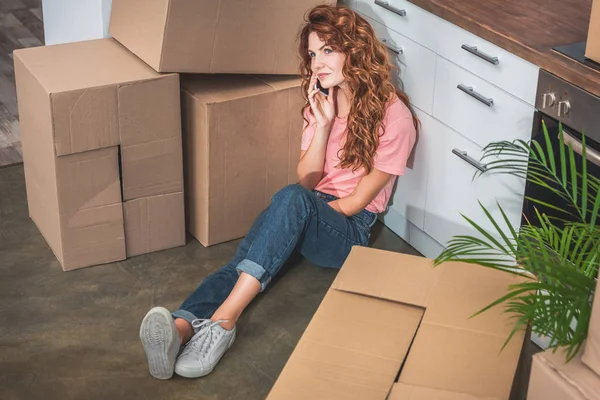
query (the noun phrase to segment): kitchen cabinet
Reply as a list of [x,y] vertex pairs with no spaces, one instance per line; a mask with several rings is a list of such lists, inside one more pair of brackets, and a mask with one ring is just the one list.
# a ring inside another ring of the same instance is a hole
[[[501,205],[512,225],[516,227],[520,224],[524,187],[524,181],[516,177],[496,174],[486,174],[473,179],[479,168],[486,167],[478,161],[482,154],[482,148],[465,137],[433,118],[428,127],[428,168],[424,225],[424,229],[436,242],[446,244],[454,235],[473,235],[482,236],[461,216],[464,215],[475,221],[486,230],[492,233],[496,232],[492,224],[485,215],[479,204],[480,201],[491,213],[503,230],[507,229],[497,204]],[[469,160],[477,165],[472,165]]]
[[521,139],[528,140],[531,136],[534,112],[533,107],[464,69],[443,58],[438,56],[436,67],[434,104],[433,111],[434,117],[483,147],[492,141]]
[[[523,201],[525,182],[517,178],[490,174],[473,179],[484,146],[493,141],[522,139],[531,139],[535,97],[539,67],[405,0],[348,0],[344,2],[367,18],[384,44],[392,48],[390,55],[394,63],[400,62],[402,88],[410,97],[411,103],[422,123],[422,127],[415,151],[414,165],[399,180],[388,210],[381,217],[382,222],[424,255],[431,258],[436,257],[452,237],[460,234],[479,235],[462,217],[461,212],[489,230],[493,228],[478,205],[480,201],[489,209],[496,220],[502,219],[496,201],[502,205],[512,225],[519,226]],[[396,54],[393,49],[404,50]]]

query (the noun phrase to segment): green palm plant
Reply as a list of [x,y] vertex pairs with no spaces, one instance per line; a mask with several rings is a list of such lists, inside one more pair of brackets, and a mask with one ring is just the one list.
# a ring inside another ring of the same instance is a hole
[[[502,207],[497,204],[504,223],[508,228],[502,229],[486,207],[480,205],[495,230],[487,231],[474,221],[463,215],[466,220],[480,235],[476,236],[461,235],[452,238],[445,249],[434,261],[435,266],[447,261],[461,261],[499,270],[526,278],[520,283],[509,286],[507,294],[476,313],[477,315],[501,303],[516,319],[514,328],[506,341],[505,346],[517,331],[526,326],[531,326],[532,332],[550,337],[549,348],[567,347],[567,361],[572,359],[580,349],[587,335],[591,313],[592,300],[600,257],[600,228],[597,223],[600,206],[600,180],[588,173],[586,161],[577,171],[574,151],[571,145],[563,145],[563,127],[559,125],[560,148],[555,157],[546,123],[542,124],[545,139],[541,142],[534,141],[494,142],[485,147],[481,161],[488,161],[486,170],[475,174],[509,174],[527,180],[528,184],[539,185],[563,200],[569,206],[562,208],[536,198],[526,198],[536,206],[537,225],[528,220],[520,227],[512,227]],[[551,218],[538,209],[544,208],[553,210],[560,217]],[[583,137],[583,161],[586,155],[585,137]]]

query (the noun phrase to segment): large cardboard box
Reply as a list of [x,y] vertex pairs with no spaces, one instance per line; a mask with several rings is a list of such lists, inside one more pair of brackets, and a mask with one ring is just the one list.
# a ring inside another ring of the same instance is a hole
[[160,0],[113,0],[109,33],[157,71],[164,72],[225,73],[297,74],[299,69],[298,44],[296,40],[307,11],[320,3],[336,4],[335,0]]
[[600,377],[587,367],[581,360],[581,352],[572,360],[567,364],[564,349],[559,349],[555,354],[550,350],[537,354],[533,357],[533,361],[527,400],[600,400]]
[[376,399],[413,400],[450,399],[454,400],[481,399],[509,399],[525,332],[519,330],[505,348],[500,350],[515,324],[501,307],[494,308],[474,318],[469,317],[507,292],[507,286],[523,279],[510,274],[464,263],[446,263],[433,269],[431,259],[360,247],[354,247],[269,394],[268,399]]
[[[14,58],[29,214],[65,270],[121,260],[128,256],[185,244],[179,79],[177,74],[160,75],[112,39],[97,40],[16,50]],[[168,207],[148,206],[162,201],[155,197],[169,195]],[[168,218],[170,224],[161,223]]]
[[600,377],[600,279],[596,284],[596,288],[592,308],[592,312],[587,339],[582,357],[582,361]]
[[281,76],[218,75],[191,75],[182,77],[182,100],[187,226],[188,231],[206,246],[245,236],[255,219],[270,202],[271,196],[286,185],[297,181],[296,167],[299,156],[303,121],[301,110],[304,103],[301,93],[299,80],[295,77]]
[[592,6],[588,35],[586,46],[586,50],[585,55],[589,58],[599,63],[600,63],[600,0],[594,0]]

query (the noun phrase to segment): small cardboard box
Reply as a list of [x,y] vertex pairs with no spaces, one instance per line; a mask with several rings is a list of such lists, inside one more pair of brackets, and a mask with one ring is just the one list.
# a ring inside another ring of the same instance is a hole
[[592,312],[587,339],[582,357],[582,361],[600,377],[600,279],[596,284],[596,288],[592,308]]
[[533,361],[529,385],[528,395],[527,400],[600,400],[600,376],[597,375],[581,361],[581,352],[573,359],[567,363],[565,354],[563,349],[558,349],[555,354],[550,350],[537,354],[533,357]]
[[[29,214],[65,270],[122,260],[129,255],[185,244],[179,79],[177,74],[161,75],[157,73],[113,39],[96,40],[18,50],[14,52],[14,59]],[[152,204],[154,197],[171,194],[168,210],[147,206],[143,215],[134,210],[143,199]],[[140,226],[153,226],[165,219],[164,212],[169,216],[171,222],[158,229],[139,229]],[[146,243],[130,247],[128,243]],[[123,201],[127,204],[124,214]]]
[[269,394],[268,399],[386,399],[389,394],[394,400],[469,399],[508,399],[526,331],[518,331],[505,348],[501,349],[515,323],[502,307],[495,307],[473,319],[469,316],[508,292],[507,286],[523,280],[514,275],[464,263],[449,262],[433,269],[431,259],[360,247],[354,247]]
[[303,121],[301,110],[304,103],[298,78],[285,76],[215,75],[182,75],[182,102],[187,224],[188,231],[206,246],[238,238],[246,235],[255,219],[269,205],[271,196],[287,184],[297,182],[296,168],[299,157]]
[[113,0],[109,33],[158,72],[217,73],[297,74],[299,69],[297,37],[304,20],[304,14],[313,7],[322,3],[336,5],[335,0],[177,0]]
[[594,0],[592,6],[590,21],[587,40],[585,56],[588,58],[600,63],[600,0]]

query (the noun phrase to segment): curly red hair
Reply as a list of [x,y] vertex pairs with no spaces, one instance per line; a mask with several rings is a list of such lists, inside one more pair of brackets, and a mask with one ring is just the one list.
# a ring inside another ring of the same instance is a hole
[[[346,57],[342,72],[351,97],[347,125],[347,135],[340,159],[340,168],[351,168],[355,171],[362,167],[369,173],[374,169],[374,157],[379,144],[379,133],[385,113],[387,104],[396,96],[410,108],[408,96],[391,83],[391,71],[393,67],[389,61],[387,48],[378,40],[372,26],[361,16],[347,7],[321,5],[311,9],[306,18],[306,23],[300,33],[299,42],[299,51],[302,61],[300,67],[300,75],[302,79],[302,90],[306,103],[302,110],[303,116],[307,107],[311,112],[307,94],[312,74],[311,61],[308,50],[308,38],[311,32],[316,32],[319,38],[334,50],[344,53]],[[411,108],[415,129],[419,129],[419,121]]]

